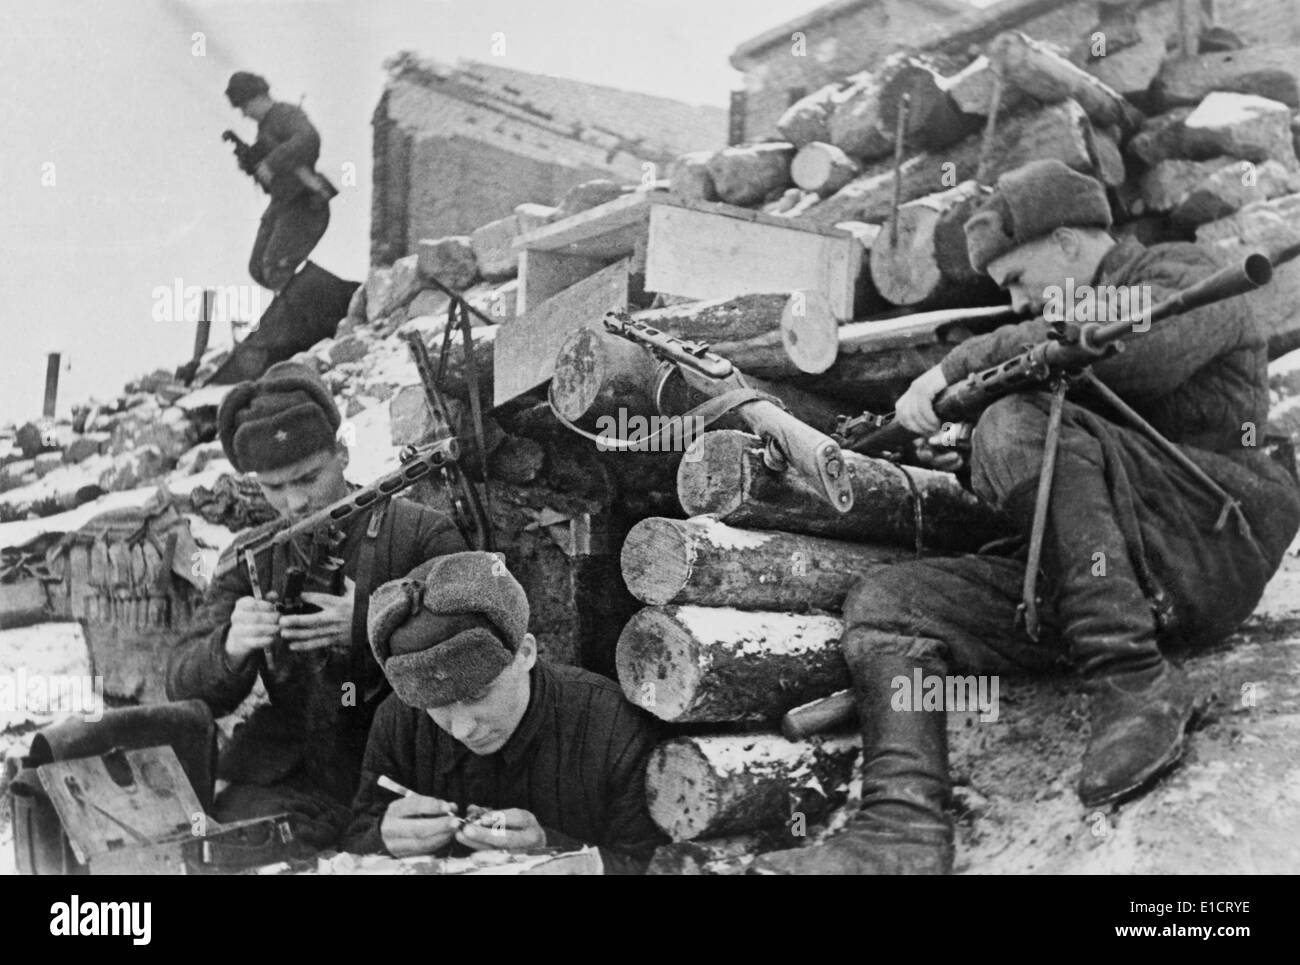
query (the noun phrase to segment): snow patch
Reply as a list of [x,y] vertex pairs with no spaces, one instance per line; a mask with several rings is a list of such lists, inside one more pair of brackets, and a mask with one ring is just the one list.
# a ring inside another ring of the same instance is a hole
[[843,622],[835,617],[823,615],[803,615],[791,613],[749,612],[732,608],[685,605],[676,608],[675,618],[695,639],[715,641],[735,654],[749,655],[764,654],[794,654],[818,651],[834,645],[843,633]]

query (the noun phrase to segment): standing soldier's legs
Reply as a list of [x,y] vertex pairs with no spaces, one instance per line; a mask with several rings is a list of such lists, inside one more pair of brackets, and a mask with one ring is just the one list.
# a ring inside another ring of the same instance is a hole
[[265,288],[270,288],[263,269],[264,256],[274,230],[279,211],[279,205],[273,201],[268,206],[261,217],[251,252],[248,266],[249,274],[258,285]]
[[[290,201],[274,205],[275,211],[265,243],[259,250],[255,245],[255,255],[260,255],[261,284],[278,293],[283,290],[295,273],[299,265],[307,259],[327,229],[330,218],[329,206],[308,193],[304,193]],[[269,208],[263,219],[264,228],[273,210]],[[262,230],[257,237],[262,240]]]

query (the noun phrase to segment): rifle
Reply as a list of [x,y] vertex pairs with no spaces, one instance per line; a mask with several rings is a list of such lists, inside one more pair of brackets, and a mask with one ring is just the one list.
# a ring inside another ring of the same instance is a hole
[[[479,494],[455,459],[448,461],[440,470],[447,488],[455,522],[467,544],[479,550],[491,551],[492,547],[490,523]],[[418,332],[410,331],[400,335],[408,344],[421,379],[429,409],[437,424],[437,436],[438,440],[453,439],[451,414],[439,389],[426,347]],[[482,468],[486,480],[486,464]]]
[[[450,437],[415,451],[404,452],[401,467],[297,522],[275,528],[247,544],[217,567],[213,578],[223,576],[242,565],[256,599],[263,600],[274,594],[277,611],[287,614],[316,612],[319,608],[302,600],[302,592],[309,591],[338,595],[343,591],[342,558],[338,555],[344,538],[340,525],[451,463],[459,456],[458,440]],[[283,659],[287,650],[280,640],[267,656],[272,669]]]
[[828,503],[841,513],[847,513],[853,506],[853,494],[840,446],[830,437],[804,423],[786,411],[780,400],[756,390],[743,373],[728,360],[710,351],[707,344],[677,338],[618,312],[609,312],[603,317],[606,330],[650,349],[657,357],[674,365],[689,386],[708,397],[708,401],[688,414],[701,418],[707,423],[734,409],[765,442],[765,460],[770,468],[782,470],[791,465],[816,486]]
[[[991,403],[1014,392],[1045,386],[1064,375],[1078,375],[1096,360],[1121,350],[1123,338],[1132,331],[1135,319],[1131,317],[1111,322],[1064,323],[1052,321],[1049,338],[1001,364],[973,373],[943,390],[932,403],[935,413],[945,424],[942,430],[958,441],[970,433],[960,425],[976,418]],[[1146,321],[1152,323],[1244,293],[1270,282],[1273,266],[1265,255],[1252,254],[1239,264],[1225,267],[1190,287],[1177,292],[1153,306]],[[877,415],[866,411],[857,417],[841,417],[834,437],[844,448],[871,456],[897,459],[917,435],[889,415]]]
[[[264,184],[257,174],[257,165],[261,159],[254,159],[251,146],[245,142],[231,130],[227,130],[222,133],[222,140],[231,143],[239,168],[253,178],[269,194],[269,184]],[[327,203],[338,194],[338,190],[327,178],[305,165],[299,165],[293,172],[300,182],[323,203]]]

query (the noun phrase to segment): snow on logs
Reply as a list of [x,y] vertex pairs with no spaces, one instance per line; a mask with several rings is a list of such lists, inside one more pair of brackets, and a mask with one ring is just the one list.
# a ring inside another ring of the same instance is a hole
[[717,152],[708,162],[707,168],[718,196],[724,202],[745,206],[762,202],[774,191],[780,191],[790,186],[790,167],[796,150],[793,144],[784,141],[743,146],[728,147]]
[[791,742],[775,734],[761,734],[682,737],[660,744],[652,753],[645,772],[649,816],[675,841],[742,832],[778,825],[799,812],[811,823],[845,800],[861,747],[858,736]]
[[818,290],[745,294],[730,298],[694,302],[634,313],[634,319],[682,338],[703,341],[748,374],[777,378],[825,372],[836,360],[838,323],[824,294]]
[[839,648],[843,622],[829,615],[742,611],[728,607],[685,606],[650,606],[634,614],[621,632],[616,651],[617,676],[629,701],[668,722],[764,722],[777,719],[788,709],[848,687],[847,669]]
[[897,547],[881,547],[778,531],[740,530],[706,516],[684,520],[653,517],[638,522],[628,533],[621,551],[622,574],[630,593],[649,605],[684,604],[727,606],[745,610],[838,610],[849,590],[863,571],[874,564],[912,557],[912,551]]

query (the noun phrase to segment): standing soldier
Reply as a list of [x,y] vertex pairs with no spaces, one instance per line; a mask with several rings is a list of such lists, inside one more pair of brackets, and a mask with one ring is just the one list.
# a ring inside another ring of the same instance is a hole
[[[1109,805],[1139,791],[1179,760],[1196,700],[1186,674],[1165,656],[1220,641],[1251,613],[1300,524],[1300,491],[1294,478],[1255,445],[1268,417],[1267,340],[1247,301],[1235,298],[1201,307],[1126,340],[1123,351],[1095,362],[1093,373],[1217,484],[1218,493],[1119,416],[1100,391],[1085,383],[1063,407],[1054,487],[1047,509],[1041,564],[1044,581],[1040,636],[1035,640],[1016,623],[1026,559],[974,554],[872,567],[845,600],[843,645],[864,729],[863,805],[847,828],[818,846],[761,856],[755,869],[778,873],[948,873],[953,859],[945,710],[894,710],[891,683],[900,676],[1039,672],[1070,667],[1081,674],[1090,698],[1090,731],[1078,782],[1078,795],[1087,808]],[[1145,247],[1110,235],[1111,214],[1103,186],[1055,161],[1035,161],[1002,176],[989,200],[965,225],[971,264],[1009,291],[1016,307],[1042,311],[1052,287],[1148,286],[1153,304],[1220,268],[1208,251],[1186,242]],[[1049,422],[1051,392],[1029,391],[1001,398],[981,414],[972,441],[972,485],[977,494],[1006,513],[1019,536],[1029,535]],[[896,407],[898,421],[920,436],[940,428],[931,403],[944,388],[1048,338],[1049,326],[1041,317],[967,340],[913,382]]]
[[232,132],[226,132],[225,139],[234,141],[240,166],[257,180],[271,199],[262,217],[249,262],[250,275],[260,285],[279,294],[321,239],[329,223],[329,200],[336,191],[329,182],[313,170],[320,153],[320,136],[301,108],[270,99],[268,82],[259,75],[240,71],[231,76],[225,93],[232,106],[259,124],[255,143],[244,146]]

